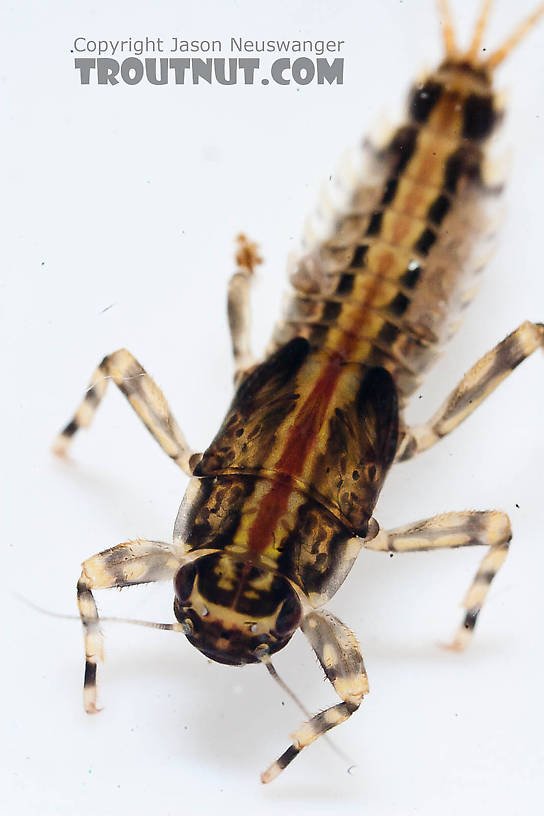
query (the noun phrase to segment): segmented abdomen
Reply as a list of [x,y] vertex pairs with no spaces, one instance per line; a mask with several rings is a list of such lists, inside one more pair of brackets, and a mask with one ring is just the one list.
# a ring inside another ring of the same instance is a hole
[[455,96],[443,96],[428,121],[411,123],[398,129],[388,147],[371,155],[374,183],[357,185],[345,212],[336,219],[331,235],[299,259],[290,278],[294,290],[288,302],[284,319],[275,329],[270,352],[296,335],[306,337],[313,347],[340,354],[344,359],[387,368],[393,376],[403,400],[417,388],[421,374],[439,354],[441,344],[454,332],[461,309],[472,300],[475,276],[483,262],[475,257],[475,245],[490,236],[483,206],[491,197],[479,179],[483,155],[476,142],[463,136],[463,109]]

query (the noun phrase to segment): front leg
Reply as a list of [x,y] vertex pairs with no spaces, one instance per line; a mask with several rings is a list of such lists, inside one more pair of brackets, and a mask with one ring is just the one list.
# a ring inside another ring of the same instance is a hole
[[77,585],[77,600],[84,633],[85,653],[84,706],[87,713],[96,713],[99,709],[96,704],[96,681],[97,661],[103,661],[103,637],[100,627],[98,613],[92,590],[116,587],[120,588],[134,585],[172,579],[179,568],[181,553],[173,546],[160,542],[144,540],[137,540],[124,543],[91,557],[83,563],[81,576]]
[[469,511],[457,513],[453,512],[440,515],[388,531],[381,531],[374,539],[363,542],[363,547],[370,550],[386,552],[413,552],[481,545],[489,548],[462,603],[466,611],[464,618],[449,648],[458,651],[462,650],[469,644],[480,612],[494,578],[506,558],[512,534],[508,515],[499,511],[490,511],[484,512]]
[[480,405],[515,368],[536,350],[544,345],[544,324],[526,321],[474,365],[467,373],[434,416],[425,424],[407,428],[397,450],[396,461],[404,461],[431,447],[440,439],[452,431]]
[[325,611],[313,611],[304,618],[301,628],[308,639],[322,666],[328,679],[333,685],[342,702],[326,709],[305,722],[292,736],[292,744],[261,776],[262,783],[267,783],[273,780],[303,749],[331,729],[345,721],[357,710],[364,696],[369,690],[368,681],[363,661],[355,635],[335,616]]
[[237,385],[248,369],[254,365],[255,360],[251,350],[250,333],[250,293],[255,267],[263,261],[259,255],[257,244],[251,242],[241,233],[237,238],[237,247],[236,258],[237,270],[230,279],[228,290],[228,318],[235,368],[234,381]]
[[89,426],[100,403],[106,392],[109,381],[113,381],[124,395],[138,416],[161,447],[187,475],[191,475],[193,468],[200,459],[200,455],[194,453],[188,445],[175,419],[161,390],[129,351],[121,349],[105,357],[94,372],[84,397],[73,417],[56,439],[53,449],[60,456],[65,455],[74,436],[78,430]]

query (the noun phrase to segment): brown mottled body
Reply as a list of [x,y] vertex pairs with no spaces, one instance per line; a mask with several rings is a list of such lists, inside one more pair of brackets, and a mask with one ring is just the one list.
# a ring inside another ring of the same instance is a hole
[[392,462],[411,458],[457,427],[513,369],[544,343],[544,324],[526,322],[477,362],[433,417],[424,425],[406,428],[399,413],[451,333],[473,293],[475,277],[481,266],[474,247],[486,237],[486,206],[497,194],[485,181],[485,144],[501,115],[492,86],[492,71],[544,10],[544,5],[515,31],[507,43],[482,61],[478,53],[490,3],[484,2],[470,49],[462,55],[456,48],[447,3],[443,0],[446,59],[433,74],[411,91],[407,119],[384,148],[372,152],[372,183],[357,185],[327,240],[313,247],[298,261],[292,277],[293,292],[284,321],[277,326],[267,359],[256,365],[249,345],[249,285],[260,259],[255,246],[240,235],[236,270],[229,285],[228,307],[237,389],[222,426],[204,454],[192,453],[161,391],[129,352],[121,350],[103,359],[79,408],[57,440],[56,451],[63,454],[78,429],[89,425],[111,377],[162,448],[192,478],[176,519],[173,544],[143,540],[124,543],[86,560],[76,591],[85,634],[86,663],[84,693],[86,711],[96,712],[96,665],[102,654],[102,637],[92,590],[173,578],[175,623],[153,625],[182,633],[208,658],[232,665],[263,662],[276,677],[270,659],[301,627],[341,701],[307,720],[292,736],[292,744],[261,777],[270,782],[310,743],[352,715],[368,691],[368,680],[356,637],[343,623],[320,607],[336,593],[362,547],[391,553],[482,545],[488,548],[464,602],[465,615],[451,647],[459,650],[467,645],[492,582],[506,556],[511,536],[509,519],[500,511],[447,513],[385,532],[371,515]]
[[221,429],[193,473],[201,480],[197,492],[189,497],[190,514],[176,534],[189,550],[212,547],[224,550],[233,559],[259,562],[291,579],[315,607],[324,602],[341,583],[355,559],[346,557],[346,542],[355,536],[366,538],[374,504],[397,447],[396,399],[391,378],[381,369],[371,371],[360,365],[331,364],[320,355],[311,354],[306,340],[299,338],[290,342],[246,378],[236,395]]

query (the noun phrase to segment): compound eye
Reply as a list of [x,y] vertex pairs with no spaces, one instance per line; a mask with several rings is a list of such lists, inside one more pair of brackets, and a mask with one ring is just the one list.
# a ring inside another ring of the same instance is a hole
[[293,592],[283,604],[278,615],[274,628],[277,635],[283,637],[294,632],[298,626],[300,622],[302,614],[300,603]]
[[196,574],[196,567],[193,561],[180,568],[175,578],[174,585],[175,594],[178,601],[182,604],[186,604],[189,600],[194,585]]

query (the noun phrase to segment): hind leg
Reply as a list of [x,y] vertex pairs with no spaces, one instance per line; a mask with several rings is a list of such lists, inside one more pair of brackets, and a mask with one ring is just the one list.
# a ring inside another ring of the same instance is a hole
[[483,357],[470,369],[433,417],[425,424],[407,428],[397,450],[396,461],[404,461],[429,448],[463,422],[498,386],[514,369],[536,350],[544,346],[544,324],[526,321]]
[[241,233],[237,238],[238,246],[236,256],[237,270],[230,279],[228,290],[228,317],[235,368],[234,380],[236,385],[242,379],[247,370],[254,366],[255,360],[251,350],[250,335],[250,291],[256,265],[260,264],[262,260],[258,253],[257,244],[251,242]]
[[94,589],[121,587],[172,579],[180,565],[180,552],[173,546],[160,542],[144,540],[137,540],[132,542],[127,542],[93,556],[83,563],[81,575],[77,585],[77,598],[80,615],[84,631],[85,657],[84,695],[84,706],[87,713],[96,713],[99,709],[96,704],[96,674],[98,661],[103,661],[103,637],[100,627],[98,612],[93,594]]

